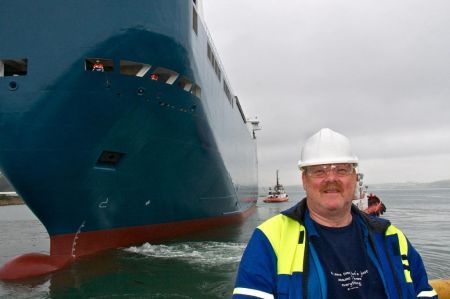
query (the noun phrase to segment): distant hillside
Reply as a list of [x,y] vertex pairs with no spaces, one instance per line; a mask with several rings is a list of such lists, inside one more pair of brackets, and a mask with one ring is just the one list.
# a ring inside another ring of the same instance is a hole
[[369,185],[370,189],[374,188],[383,189],[404,188],[450,188],[450,180],[441,180],[439,181],[429,182],[425,183],[415,182],[395,183],[377,184]]
[[[371,183],[366,184],[369,186],[369,190],[378,189],[391,189],[414,188],[450,188],[450,180],[439,180],[441,181],[428,182],[424,183],[416,182],[392,183],[370,184]],[[295,193],[304,192],[302,185],[291,185],[289,186],[284,186],[285,190],[289,193]],[[268,187],[260,187],[260,194],[267,194]],[[269,186],[272,187],[274,186]]]
[[426,186],[431,187],[449,188],[450,188],[450,180],[440,180],[442,181],[437,181],[429,183],[425,183]]
[[3,175],[3,174],[0,173],[0,192],[9,192],[14,191],[13,187],[12,187]]

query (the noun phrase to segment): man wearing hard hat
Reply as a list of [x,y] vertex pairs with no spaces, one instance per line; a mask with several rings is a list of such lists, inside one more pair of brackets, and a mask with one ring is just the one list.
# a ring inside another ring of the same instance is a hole
[[293,207],[266,221],[255,230],[248,244],[241,261],[232,298],[368,298],[372,299],[385,298],[437,298],[437,294],[429,284],[427,276],[421,257],[402,232],[386,220],[369,216],[360,211],[352,204],[357,178],[358,158],[352,154],[350,143],[346,137],[329,129],[323,129],[309,138],[303,146],[299,163],[306,198]]

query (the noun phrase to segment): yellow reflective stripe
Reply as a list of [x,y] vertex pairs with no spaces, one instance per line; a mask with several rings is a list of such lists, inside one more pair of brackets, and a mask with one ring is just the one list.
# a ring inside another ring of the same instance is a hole
[[274,299],[274,296],[271,294],[261,291],[253,289],[245,288],[235,288],[233,292],[233,295],[246,295],[260,298],[265,299]]
[[404,272],[405,278],[407,283],[412,283],[411,272],[410,274],[409,266],[409,262],[407,258],[408,254],[408,247],[407,240],[405,236],[399,229],[392,225],[390,225],[387,230],[386,233],[387,236],[396,234],[398,238],[399,246],[400,250],[401,258],[404,268]]
[[281,238],[281,228],[282,222],[281,215],[277,215],[277,216],[271,218],[266,221],[259,226],[258,227],[265,235],[268,239],[271,244],[276,256],[277,256],[278,259],[279,253],[278,255],[279,249],[279,241]]
[[[299,222],[281,214],[280,214],[269,219],[258,227],[266,236],[271,244],[277,258],[277,274],[286,274],[290,275],[294,272],[303,272],[303,263],[306,240],[303,240],[303,244],[299,244],[299,236],[301,231],[305,231],[305,229]],[[304,237],[306,239],[306,232]]]
[[[292,265],[291,272],[290,274],[294,272],[303,272],[303,265],[305,249],[306,239],[306,234],[305,227],[300,225],[300,226],[297,232],[297,244],[295,252],[294,259]],[[300,244],[298,244],[299,235],[300,235],[303,230],[303,242]]]

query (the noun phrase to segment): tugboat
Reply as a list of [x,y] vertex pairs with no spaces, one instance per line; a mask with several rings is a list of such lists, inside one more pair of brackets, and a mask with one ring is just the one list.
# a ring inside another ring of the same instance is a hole
[[288,196],[284,189],[283,185],[279,183],[278,170],[276,172],[276,184],[273,189],[273,192],[269,187],[269,193],[268,195],[263,201],[268,203],[273,202],[284,202],[288,201]]

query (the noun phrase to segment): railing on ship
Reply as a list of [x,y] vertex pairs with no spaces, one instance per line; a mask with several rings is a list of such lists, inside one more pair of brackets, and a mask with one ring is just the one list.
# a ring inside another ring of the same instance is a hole
[[246,123],[246,118],[240,103],[238,97],[234,95],[230,86],[228,78],[224,69],[223,63],[218,55],[218,51],[213,42],[211,35],[205,22],[202,15],[197,13],[197,1],[193,0],[193,9],[196,14],[196,21],[200,20],[201,23],[205,31],[207,38],[208,50],[214,55],[214,59],[209,58],[215,72],[220,82],[223,78],[223,83],[221,82],[223,86],[224,93],[230,102],[230,103],[234,109],[234,103],[236,105],[244,123]]

